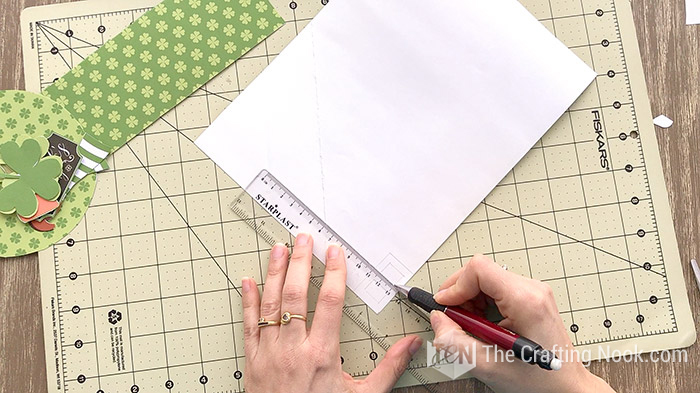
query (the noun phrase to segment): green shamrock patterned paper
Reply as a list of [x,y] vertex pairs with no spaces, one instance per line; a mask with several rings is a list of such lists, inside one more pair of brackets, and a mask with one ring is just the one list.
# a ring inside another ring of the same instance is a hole
[[283,20],[267,0],[165,0],[142,16],[44,91],[45,95],[69,109],[87,131],[85,139],[89,145],[107,153],[112,153],[211,79],[283,25]]
[[[44,96],[22,91],[0,91],[0,145],[12,140],[21,144],[25,139],[39,136],[48,137],[54,132],[77,143],[82,139],[84,131],[76,119],[60,104]],[[60,210],[51,221],[55,226],[54,230],[47,232],[40,232],[21,222],[16,214],[8,215],[0,214],[0,257],[19,256],[41,250],[62,239],[80,222],[87,209],[95,189],[95,175],[88,176],[70,190],[63,202]]]

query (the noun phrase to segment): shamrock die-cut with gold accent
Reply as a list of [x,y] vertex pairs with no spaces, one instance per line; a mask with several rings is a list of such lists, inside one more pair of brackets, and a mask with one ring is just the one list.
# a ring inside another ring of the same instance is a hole
[[[0,256],[21,255],[40,250],[60,240],[75,227],[86,212],[95,187],[94,173],[106,168],[105,159],[261,42],[285,23],[268,0],[163,0],[43,91],[43,97],[21,92],[3,92],[0,113],[0,144],[11,141],[18,145],[7,145],[9,154],[20,151],[29,157],[20,160],[20,172],[8,171],[2,187],[8,187],[5,195],[0,194],[0,210],[21,213],[2,215],[0,223]],[[74,143],[80,162],[71,164],[73,170],[69,175],[64,161],[62,190],[55,201],[48,197],[47,179],[48,167],[56,168],[55,158],[37,156],[36,142],[44,146],[39,137],[49,138],[56,133]],[[32,175],[17,184],[24,171]],[[61,116],[60,123],[47,127],[57,116]],[[36,140],[25,146],[21,144],[27,138]],[[35,192],[36,200],[29,200],[30,190]],[[33,169],[24,169],[29,162],[34,164]],[[52,209],[58,201],[59,208]]]
[[62,239],[79,223],[86,211],[95,189],[95,175],[88,176],[71,189],[65,192],[59,181],[65,173],[65,168],[71,165],[70,159],[75,160],[80,158],[63,156],[65,160],[51,152],[49,138],[57,135],[77,145],[84,135],[84,130],[70,112],[53,100],[44,96],[23,91],[0,91],[0,209],[0,257],[22,255],[41,250]]

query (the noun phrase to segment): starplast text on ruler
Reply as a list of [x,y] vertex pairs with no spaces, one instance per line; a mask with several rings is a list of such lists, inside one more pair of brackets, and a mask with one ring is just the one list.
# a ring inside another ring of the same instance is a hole
[[[172,391],[242,391],[243,369],[238,297],[225,275],[234,282],[247,274],[262,282],[268,241],[248,233],[254,233],[224,205],[242,191],[193,150],[190,141],[223,109],[321,7],[319,2],[273,3],[290,23],[277,34],[178,108],[115,155],[109,172],[104,174],[85,224],[41,259],[51,269],[42,271],[43,303],[55,309],[61,327],[56,332],[60,354],[48,360],[49,372],[58,364],[60,385],[55,391],[129,390],[166,387]],[[659,248],[655,209],[652,204],[641,145],[655,142],[653,132],[636,128],[636,113],[630,95],[627,67],[616,13],[622,12],[624,23],[631,24],[628,5],[605,1],[552,1],[528,0],[523,2],[532,13],[580,56],[594,63],[600,76],[592,87],[428,262],[410,283],[433,290],[471,255],[482,251],[518,273],[542,279],[553,287],[572,339],[579,345],[673,334],[678,328],[666,278],[667,270]],[[40,33],[33,51],[42,69],[27,76],[31,87],[47,86],[94,47],[76,39],[99,45],[137,17],[144,3],[129,7],[102,3],[98,11],[73,4],[71,12],[56,12],[34,19],[53,33],[72,30],[74,40],[51,43]],[[408,333],[424,331],[428,325],[400,304],[393,302],[377,316],[355,297],[349,294],[345,307],[358,318],[345,318],[340,342],[344,368],[354,375],[367,375],[385,348],[355,326],[358,321],[384,336],[387,345]],[[120,327],[130,318],[136,345],[122,348],[134,362],[124,371],[110,371],[109,337],[103,337],[108,311],[121,311]],[[151,256],[153,252],[138,242],[145,236],[158,237],[158,257],[140,265],[127,255],[127,268],[121,268],[120,248]],[[600,153],[593,123],[597,109],[609,160],[609,169],[599,167]],[[114,235],[105,224],[119,216],[123,232],[141,224],[153,231]],[[162,292],[146,298],[134,283],[138,277]],[[157,214],[160,222],[140,217],[129,220],[140,204]],[[188,245],[180,260],[169,255],[181,245],[167,243],[166,235]],[[192,340],[187,352],[180,350],[174,338],[188,335]],[[221,204],[219,214],[192,210],[206,204]],[[184,277],[189,280],[176,297],[167,292]],[[168,230],[159,216],[172,217],[178,229]],[[129,314],[117,300],[129,290]],[[279,239],[290,238],[281,226],[273,230]],[[45,315],[47,336],[54,333],[50,318]],[[314,280],[321,281],[322,268],[315,265]],[[605,224],[599,217],[609,218],[617,224]],[[111,6],[119,15],[103,11]],[[142,351],[144,346],[155,352],[150,355]],[[114,269],[103,266],[114,259]],[[607,189],[616,194],[602,198]],[[225,268],[223,275],[214,262]],[[199,322],[193,317],[198,307]]]

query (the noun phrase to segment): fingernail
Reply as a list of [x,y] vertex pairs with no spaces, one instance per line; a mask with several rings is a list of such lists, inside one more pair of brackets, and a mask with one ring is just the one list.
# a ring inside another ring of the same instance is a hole
[[301,246],[306,246],[309,242],[310,235],[303,233],[301,234],[299,234],[296,239],[296,245]]
[[277,244],[272,248],[271,255],[274,258],[282,258],[284,255],[286,248],[286,246],[282,244]]
[[411,355],[415,355],[422,346],[423,342],[423,341],[420,337],[416,337],[409,347],[409,351]]
[[430,321],[433,326],[433,329],[436,330],[439,326],[441,322],[437,310],[434,310],[430,312]]
[[423,342],[423,340],[419,337],[417,337],[412,343],[409,348],[409,351],[412,356],[416,354],[421,347]]
[[334,245],[330,245],[327,252],[327,259],[335,259],[339,256],[340,252],[340,250],[339,246],[332,244]]
[[437,298],[443,296],[443,295],[447,290],[448,289],[443,289],[441,290],[440,290],[436,293],[435,293],[433,297],[437,300]]
[[251,288],[251,285],[249,277],[243,277],[242,280],[242,288],[243,292],[249,292]]

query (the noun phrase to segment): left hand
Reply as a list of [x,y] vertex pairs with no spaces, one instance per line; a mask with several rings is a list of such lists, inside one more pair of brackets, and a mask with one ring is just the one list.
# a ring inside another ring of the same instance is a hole
[[254,280],[250,278],[243,278],[242,285],[246,366],[245,389],[251,393],[264,393],[278,391],[293,393],[308,393],[379,393],[391,390],[422,343],[418,336],[405,337],[393,345],[373,372],[365,380],[355,380],[341,369],[340,330],[346,283],[346,264],[343,250],[336,245],[328,248],[324,280],[319,295],[311,329],[302,319],[291,319],[288,324],[259,327],[257,322],[262,315],[267,321],[280,321],[283,312],[307,316],[307,298],[311,269],[313,239],[309,235],[301,234],[297,237],[293,255],[289,261],[287,246],[276,244],[271,251],[262,302]]

